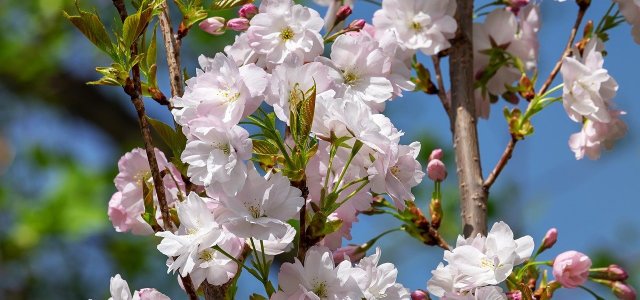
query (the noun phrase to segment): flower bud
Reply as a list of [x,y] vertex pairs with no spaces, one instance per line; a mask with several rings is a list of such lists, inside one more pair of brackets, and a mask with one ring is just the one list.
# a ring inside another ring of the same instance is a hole
[[436,149],[434,149],[429,156],[429,158],[428,160],[430,161],[434,159],[442,160],[443,156],[444,153],[442,149],[438,148]]
[[343,21],[347,19],[352,13],[353,12],[351,7],[348,5],[342,5],[344,6],[340,7],[336,14],[336,18],[334,22],[334,24],[338,24]]
[[599,268],[591,269],[590,277],[593,278],[609,280],[614,281],[623,281],[628,279],[628,273],[624,269],[617,265],[613,264],[605,268]]
[[447,178],[447,173],[446,168],[443,162],[438,159],[434,159],[430,161],[429,162],[427,166],[427,174],[428,176],[431,180],[440,182]]
[[427,292],[426,292],[422,290],[416,290],[411,293],[411,300],[429,300],[431,299]]
[[437,230],[440,226],[442,218],[443,212],[441,205],[440,199],[434,198],[432,198],[430,203],[429,210],[430,208],[431,226]]
[[511,291],[506,293],[507,299],[512,300],[521,300],[523,299],[521,291]]
[[245,18],[234,18],[228,21],[227,22],[227,28],[236,31],[244,31],[248,29],[249,27],[249,20]]
[[249,3],[244,5],[239,9],[238,13],[239,17],[247,19],[251,19],[252,18],[257,14],[258,14],[258,9],[253,3]]
[[529,0],[508,0],[507,3],[508,7],[506,8],[514,13],[514,15],[518,15],[519,12],[522,7],[526,6],[529,2]]
[[345,247],[337,248],[333,253],[333,260],[336,265],[343,261],[347,259],[353,263],[360,261],[366,254],[366,250],[359,245],[355,245],[351,244]]
[[352,21],[348,27],[347,30],[352,31],[358,31],[363,29],[366,23],[364,19],[358,19],[353,21]]
[[575,251],[568,251],[563,253],[562,253],[556,257],[553,263],[553,274],[555,278],[563,287],[570,288],[576,288],[584,283],[588,279],[589,273],[589,269],[592,263],[589,257],[582,253]]
[[206,19],[199,23],[199,27],[204,31],[210,34],[215,35],[220,35],[224,33],[225,19],[220,17],[211,17]]
[[617,298],[621,300],[633,300],[637,299],[637,295],[635,290],[629,285],[623,282],[619,281],[615,281],[612,285],[612,291]]
[[558,232],[556,228],[552,228],[548,230],[543,239],[541,248],[540,252],[547,249],[551,248],[556,242],[557,240]]

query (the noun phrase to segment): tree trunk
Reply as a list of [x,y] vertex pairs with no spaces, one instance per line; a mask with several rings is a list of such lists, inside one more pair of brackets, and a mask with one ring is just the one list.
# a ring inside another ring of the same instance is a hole
[[464,236],[474,236],[478,233],[486,234],[486,217],[488,192],[483,189],[483,181],[479,151],[475,110],[474,87],[472,31],[473,27],[473,1],[467,0],[457,0],[457,8],[455,16],[458,26],[458,30],[452,44],[450,55],[450,68],[452,109],[450,117],[453,134],[453,143],[459,182],[461,213]]

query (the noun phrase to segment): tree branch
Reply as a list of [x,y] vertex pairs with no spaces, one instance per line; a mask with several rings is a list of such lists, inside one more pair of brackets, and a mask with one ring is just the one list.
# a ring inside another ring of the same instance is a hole
[[474,78],[473,73],[473,47],[472,43],[473,1],[463,0],[457,0],[457,10],[455,16],[458,26],[456,36],[452,41],[450,57],[451,100],[452,108],[450,117],[453,131],[453,144],[455,152],[460,191],[460,202],[464,236],[474,236],[478,233],[486,234],[487,202],[488,195],[483,188],[483,182],[478,142],[475,108],[475,101],[473,89]]
[[167,1],[163,1],[161,5],[162,10],[159,16],[160,26],[164,41],[164,47],[165,45],[167,64],[169,69],[171,92],[172,97],[181,96],[184,92],[180,59],[180,45],[176,40],[171,23],[168,4]]
[[[136,110],[141,130],[143,137],[145,150],[150,168],[158,201],[165,230],[173,231],[173,224],[170,217],[162,175],[159,169],[151,135],[145,112],[144,102],[141,96],[142,94],[139,65],[133,65],[131,76],[127,80],[126,86],[124,88],[125,92],[129,95]],[[197,300],[198,296],[189,275],[181,278],[185,290],[188,295],[190,300]],[[118,11],[121,19],[123,23],[128,16],[123,0],[113,0],[114,5]],[[131,47],[131,57],[135,57],[138,53],[136,41]]]
[[[548,89],[557,75],[561,68],[564,58],[568,56],[570,53],[578,31],[589,5],[581,5],[578,12],[567,43],[563,51],[561,56],[558,60],[547,78],[537,93],[538,97],[542,96]],[[518,141],[519,140],[512,135],[511,139],[507,145],[501,157],[491,173],[489,175],[483,185],[486,192],[488,193],[491,187],[512,156],[513,152]]]
[[437,54],[431,56],[433,62],[435,75],[436,75],[436,82],[438,90],[438,96],[440,99],[444,109],[446,113],[450,116],[451,114],[451,104],[449,100],[446,95],[446,89],[444,85],[441,67],[440,62],[440,56]]

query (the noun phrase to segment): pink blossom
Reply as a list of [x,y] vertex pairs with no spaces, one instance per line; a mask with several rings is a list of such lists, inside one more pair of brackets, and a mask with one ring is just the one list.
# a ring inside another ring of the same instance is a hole
[[617,3],[618,3],[620,12],[624,17],[627,22],[632,25],[632,34],[635,42],[640,44],[640,0],[612,0]]
[[443,158],[444,152],[442,149],[438,148],[433,150],[432,151],[429,156],[428,160],[430,161],[435,159],[442,160]]
[[204,31],[210,34],[215,35],[219,35],[224,34],[224,22],[225,22],[224,18],[218,17],[212,17],[204,20],[199,23],[199,27]]
[[556,242],[558,237],[558,232],[556,228],[552,228],[548,230],[543,239],[542,246],[543,249],[548,249],[552,247]]
[[612,290],[617,299],[624,300],[636,300],[637,298],[637,294],[633,287],[623,282],[618,281],[614,281],[612,285]]
[[429,300],[430,298],[426,292],[422,290],[416,290],[411,293],[411,300]]
[[553,274],[557,281],[567,288],[576,288],[585,283],[589,275],[589,269],[592,264],[591,260],[589,257],[582,253],[573,250],[562,253],[556,257],[553,263]]

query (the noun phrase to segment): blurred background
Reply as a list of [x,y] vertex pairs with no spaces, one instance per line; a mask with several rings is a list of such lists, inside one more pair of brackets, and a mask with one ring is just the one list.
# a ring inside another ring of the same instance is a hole
[[[98,79],[94,67],[107,65],[111,62],[62,17],[61,10],[74,11],[72,0],[5,0],[0,2],[0,192],[0,299],[105,299],[109,297],[109,278],[118,272],[129,281],[131,289],[154,287],[176,299],[184,299],[173,274],[166,275],[165,257],[155,249],[157,239],[115,233],[107,217],[107,203],[114,190],[113,179],[117,172],[117,161],[123,153],[142,145],[133,107],[120,88],[86,86],[85,82]],[[638,76],[640,46],[633,43],[629,27],[626,23],[611,32],[605,66],[621,85],[616,101],[619,108],[628,112],[624,119],[629,125],[629,135],[597,161],[576,160],[566,144],[570,134],[580,130],[580,125],[568,119],[560,104],[553,105],[532,120],[536,133],[518,145],[512,159],[492,190],[490,208],[492,220],[504,220],[515,230],[516,236],[531,235],[538,244],[548,228],[557,227],[560,241],[541,259],[549,259],[563,251],[573,249],[589,254],[597,265],[605,266],[614,262],[629,270],[634,287],[640,287],[640,216],[640,176],[639,103],[640,87]],[[450,175],[445,184],[444,206],[446,211],[443,233],[453,243],[459,230],[455,167],[450,149],[451,139],[448,121],[437,98],[420,93],[409,93],[388,104],[386,113],[398,128],[406,132],[402,142],[422,141],[422,163],[434,147],[447,149],[446,161]],[[432,270],[442,258],[442,250],[424,246],[404,233],[397,232],[380,239],[384,262],[395,263],[399,270],[398,281],[411,289],[424,288]],[[543,1],[542,6],[540,77],[546,77],[564,46],[577,9],[572,2]],[[492,106],[492,120],[480,120],[479,128],[483,168],[485,175],[493,168],[509,139],[507,127],[501,111],[507,102],[502,101]],[[185,40],[182,56],[183,65],[189,74],[194,74],[198,54],[212,56],[233,39],[232,32],[215,38],[194,28]],[[361,243],[400,222],[385,216],[362,216],[354,227],[352,243]],[[96,9],[107,24],[117,15],[110,1],[82,0],[79,5],[86,10]],[[252,292],[263,292],[251,276],[242,275],[236,299],[246,299]],[[370,19],[377,6],[358,0],[353,18]],[[426,179],[415,191],[419,207],[426,207],[432,187]],[[152,101],[147,101],[148,114],[169,123],[172,115]],[[586,18],[598,21],[611,2],[595,0]],[[558,299],[591,299],[583,290],[557,292]],[[169,94],[166,71],[158,74],[164,93]],[[600,288],[605,299],[613,296]],[[234,11],[225,11],[221,16],[232,16]],[[159,57],[159,70],[166,70]],[[325,9],[309,4],[324,14]],[[430,68],[429,59],[420,57]],[[478,6],[489,1],[476,1]]]

